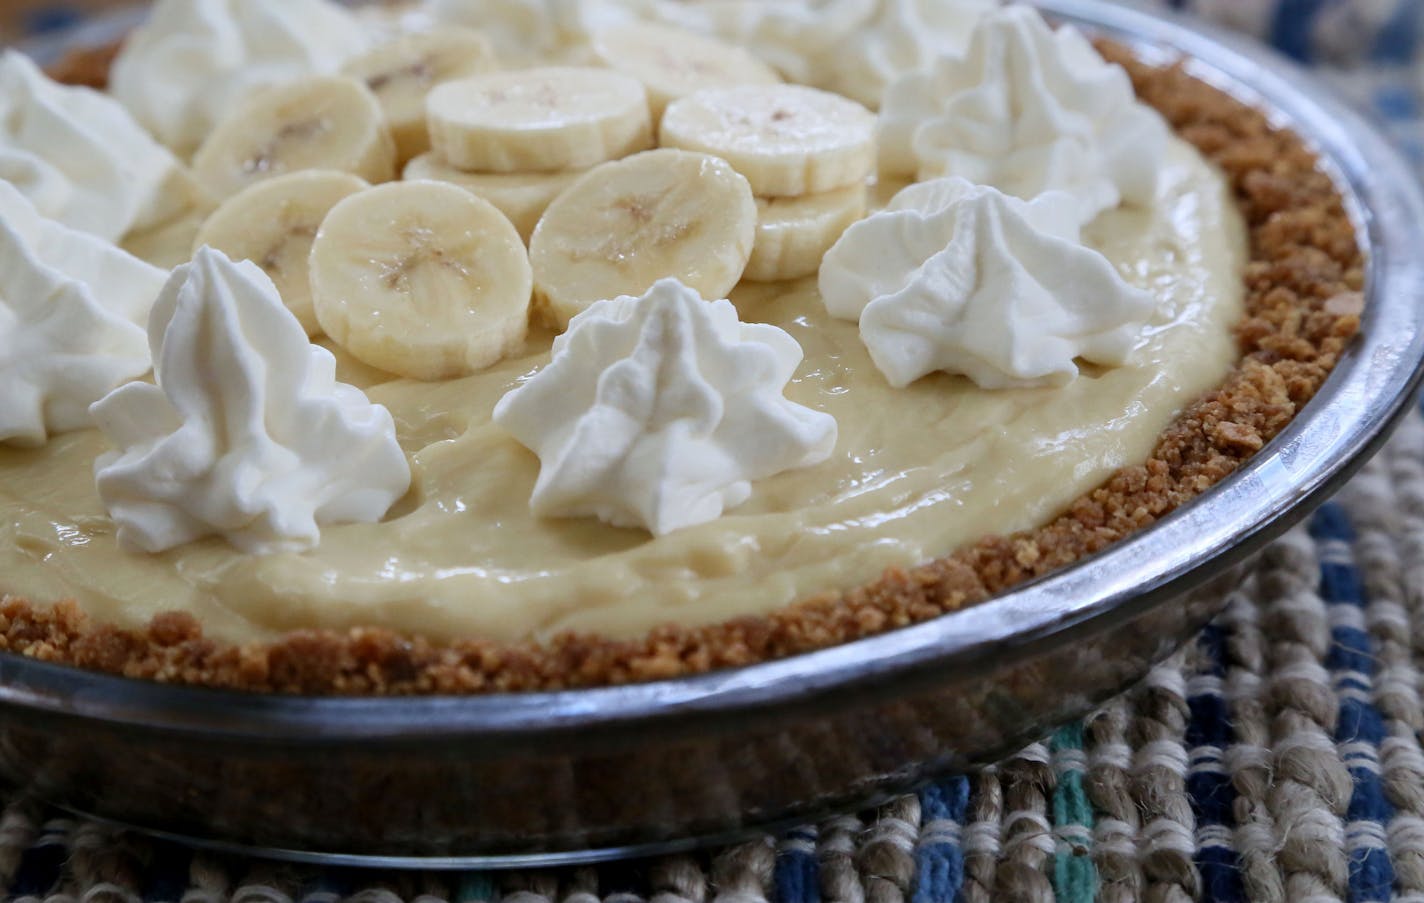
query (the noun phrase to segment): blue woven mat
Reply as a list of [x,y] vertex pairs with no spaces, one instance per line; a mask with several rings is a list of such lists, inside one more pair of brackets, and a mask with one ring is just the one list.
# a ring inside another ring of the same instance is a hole
[[[876,903],[1011,900],[1424,901],[1424,708],[1419,670],[1424,659],[1424,416],[1414,413],[1376,461],[1309,522],[1269,548],[1217,622],[1136,691],[981,774],[946,780],[888,806],[709,853],[554,873],[385,874],[298,867],[199,854],[16,801],[0,811],[0,884],[12,900],[281,901],[459,901],[659,903]],[[1420,126],[1424,2],[1418,0],[1177,0],[1168,4],[1247,30],[1307,63],[1376,118],[1414,158],[1424,164],[1424,133]],[[33,25],[69,24],[82,4],[59,4],[25,18]]]

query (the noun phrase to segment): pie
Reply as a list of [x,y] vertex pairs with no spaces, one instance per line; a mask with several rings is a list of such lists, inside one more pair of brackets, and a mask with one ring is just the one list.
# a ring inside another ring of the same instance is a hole
[[[825,648],[948,614],[1099,551],[1209,490],[1272,440],[1315,394],[1359,328],[1365,276],[1359,237],[1334,184],[1302,138],[1177,66],[1149,66],[1108,41],[1096,49],[1126,70],[1139,99],[1159,112],[1177,136],[1163,163],[1172,217],[1112,210],[1085,228],[1088,241],[1161,295],[1221,296],[1215,328],[1194,317],[1135,366],[1090,366],[1069,386],[991,392],[944,373],[891,389],[870,365],[853,326],[822,315],[814,280],[741,285],[731,295],[743,318],[775,323],[796,337],[807,355],[787,397],[835,414],[840,423],[839,447],[828,462],[759,481],[752,499],[712,522],[655,538],[591,518],[536,518],[526,506],[540,463],[487,422],[500,394],[547,362],[551,332],[537,328],[501,361],[473,376],[431,382],[400,380],[343,356],[337,374],[391,409],[422,486],[382,523],[327,527],[316,551],[269,556],[248,556],[215,538],[157,555],[163,564],[117,549],[88,471],[106,445],[95,430],[64,434],[37,451],[0,448],[0,530],[6,537],[0,647],[14,654],[137,678],[249,691],[387,695],[541,690],[623,684],[741,666]],[[68,57],[52,74],[71,83],[103,85],[113,51],[104,49]],[[1196,230],[1188,254],[1171,237]]]

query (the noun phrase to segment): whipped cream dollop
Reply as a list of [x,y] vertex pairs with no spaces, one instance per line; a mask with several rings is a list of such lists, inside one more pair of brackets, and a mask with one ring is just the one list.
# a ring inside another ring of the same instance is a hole
[[897,389],[935,371],[963,374],[985,389],[1066,385],[1079,374],[1076,358],[1111,366],[1126,363],[1156,308],[1151,294],[1128,284],[1103,255],[1081,244],[1075,199],[1063,192],[1047,192],[1028,202],[954,177],[911,185],[896,195],[885,210],[851,226],[823,259],[818,285],[830,315],[859,322],[861,336],[876,366]]
[[550,62],[577,62],[579,51],[587,47],[592,34],[601,29],[652,18],[656,0],[426,0],[420,10],[432,21],[477,28],[489,35],[501,62],[507,65],[537,65]]
[[999,7],[999,0],[881,0],[875,15],[817,64],[816,80],[820,87],[846,95],[873,109],[879,109],[889,85],[906,74],[927,67],[942,55],[962,53],[979,21]]
[[978,20],[999,6],[999,0],[660,0],[656,13],[661,20],[748,47],[794,81],[841,93],[873,109],[879,108],[886,86],[904,74],[923,68],[941,55],[963,51]]
[[567,331],[555,340],[550,364],[500,400],[493,420],[540,457],[541,468],[530,503],[536,515],[555,517],[595,516],[616,526],[645,528],[655,535],[714,520],[752,496],[752,482],[786,470],[816,465],[830,457],[838,437],[835,418],[789,401],[782,393],[804,356],[797,341],[776,326],[739,322],[736,308],[727,300],[708,301],[676,279],[663,279],[642,296],[599,301],[573,318]]
[[152,138],[124,108],[108,96],[88,88],[61,85],[46,77],[28,57],[12,49],[0,53],[0,179],[14,185],[45,217],[116,243],[130,231],[155,224],[166,211],[163,190],[181,168],[174,156]]
[[371,49],[394,41],[409,34],[432,30],[438,23],[423,6],[408,4],[378,4],[357,6],[353,11],[358,22],[366,32],[366,42]]
[[1156,197],[1159,167],[1167,146],[1168,130],[1160,115],[1137,100],[1125,70],[1104,60],[1081,33],[1068,26],[1054,31],[1033,8],[1011,5],[981,20],[963,56],[943,55],[929,69],[904,76],[888,88],[882,108],[879,140],[882,173],[926,179],[953,175],[1027,199],[1049,190],[1065,190],[1078,198],[1083,222],[1123,201],[1147,207]]
[[96,463],[97,491],[118,528],[117,540],[126,550],[155,553],[215,534],[246,552],[258,554],[308,549],[318,544],[320,524],[379,521],[408,490],[412,475],[388,409],[370,402],[364,392],[335,380],[335,359],[328,350],[309,344],[305,331],[282,301],[272,281],[252,262],[235,263],[220,252],[204,247],[189,264],[176,268],[153,306],[148,331],[156,384],[130,382],[92,407],[93,419],[117,450],[102,455]]
[[219,120],[232,111],[253,89],[295,80],[307,75],[333,73],[347,60],[366,49],[372,36],[367,26],[332,0],[157,0],[146,23],[130,36],[112,67],[110,92],[146,127],[164,143],[185,158],[191,156]]
[[148,373],[151,361],[142,325],[168,274],[141,261],[101,239],[42,217],[28,199],[9,183],[0,180],[0,443],[27,446],[44,445],[50,434],[93,426],[88,407],[117,386]]

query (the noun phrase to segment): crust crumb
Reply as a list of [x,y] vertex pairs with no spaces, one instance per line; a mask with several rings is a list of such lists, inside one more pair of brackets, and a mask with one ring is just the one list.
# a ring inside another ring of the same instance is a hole
[[122,48],[121,42],[99,47],[80,48],[70,51],[58,60],[49,68],[48,73],[52,78],[71,85],[84,86],[102,90],[108,87],[111,66]]

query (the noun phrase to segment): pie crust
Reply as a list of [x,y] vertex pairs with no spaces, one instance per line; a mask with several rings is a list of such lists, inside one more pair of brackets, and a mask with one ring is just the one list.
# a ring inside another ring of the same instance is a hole
[[[1158,519],[1227,476],[1275,436],[1317,391],[1359,328],[1365,262],[1355,228],[1329,175],[1298,134],[1271,126],[1262,113],[1188,75],[1180,65],[1157,68],[1138,63],[1124,47],[1102,42],[1098,49],[1128,70],[1140,98],[1161,112],[1176,132],[1225,172],[1251,233],[1244,316],[1236,330],[1244,355],[1222,385],[1190,405],[1161,436],[1149,461],[1122,470],[1043,527],[1006,537],[989,536],[944,558],[912,569],[892,570],[867,585],[809,599],[772,614],[698,627],[666,626],[634,641],[613,641],[590,635],[562,635],[547,643],[504,645],[474,639],[442,644],[376,629],[295,632],[276,642],[233,647],[206,639],[193,616],[179,612],[160,615],[142,632],[93,623],[72,601],[43,607],[9,596],[0,601],[0,651],[142,679],[257,692],[370,695],[528,691],[621,684],[746,665],[841,644],[961,609],[1097,551]],[[64,81],[101,86],[114,50],[108,48],[71,55],[52,71]]]

